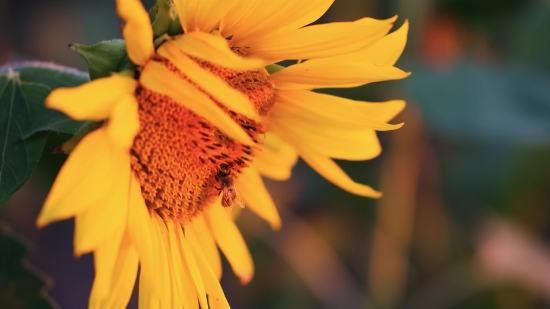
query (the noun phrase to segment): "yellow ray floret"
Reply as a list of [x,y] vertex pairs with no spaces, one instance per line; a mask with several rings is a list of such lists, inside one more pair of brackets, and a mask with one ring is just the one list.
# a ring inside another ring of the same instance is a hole
[[358,195],[367,197],[378,198],[383,194],[366,185],[360,184],[355,182],[331,159],[327,157],[309,150],[301,149],[299,151],[301,157],[317,172],[325,178],[348,192]]
[[360,62],[375,63],[381,65],[393,66],[397,61],[403,52],[406,45],[409,26],[407,19],[402,26],[397,30],[381,38],[372,44],[356,52],[322,59],[316,59],[313,63],[355,63]]
[[156,275],[155,274],[156,263],[161,261],[155,261],[153,248],[155,239],[151,233],[153,229],[149,212],[142,197],[139,182],[133,175],[130,182],[130,187],[127,226],[131,240],[140,256],[140,265],[141,265],[140,280],[145,277],[143,285],[140,289],[142,291],[148,291],[148,293],[159,294],[159,287],[155,282]]
[[140,0],[116,0],[118,15],[122,18],[125,23],[123,31],[123,35],[126,43],[126,47],[129,58],[136,64],[143,66],[154,53],[153,38],[153,30],[152,30],[149,17]]
[[250,253],[239,230],[227,212],[226,212],[218,199],[207,211],[207,223],[214,238],[218,244],[221,250],[227,258],[234,272],[240,279],[242,284],[247,284],[252,278],[254,269]]
[[228,41],[220,36],[201,32],[190,32],[192,33],[187,33],[173,40],[174,44],[183,52],[187,55],[201,59],[228,69],[243,70],[251,70],[261,68],[268,64],[265,60],[257,59],[251,57],[243,58],[232,52],[228,45]]
[[107,127],[107,136],[111,141],[121,148],[129,150],[139,129],[138,103],[136,99],[133,95],[126,95],[120,99],[113,109]]
[[[291,175],[291,170],[297,162],[298,156],[295,150],[287,144],[284,144],[275,151],[267,147],[262,147],[261,150],[256,152],[256,157],[253,163],[254,168],[263,176],[277,180],[287,180]],[[274,135],[274,133],[270,132],[265,135]]]
[[270,76],[270,81],[273,82],[277,89],[286,89],[290,90],[297,89],[301,89],[308,90],[320,88],[347,88],[359,86],[374,82],[402,79],[407,77],[411,74],[392,66],[385,65],[360,61],[353,63],[331,62],[333,63],[317,63],[312,60],[299,64],[290,66]]
[[194,234],[198,240],[198,244],[200,247],[208,263],[218,279],[221,279],[222,271],[222,267],[220,255],[215,241],[207,226],[203,215],[191,221],[190,226],[193,230]]
[[241,46],[248,46],[270,33],[294,30],[311,23],[315,21],[323,15],[335,0],[311,0],[307,1],[299,0],[273,1],[255,0],[236,0],[221,20],[220,31],[224,37],[232,36],[232,41]]
[[281,219],[276,207],[259,174],[254,168],[250,168],[243,171],[242,175],[237,180],[236,184],[244,197],[247,207],[269,223],[274,230],[278,230],[281,225]]
[[[83,254],[88,253],[98,248],[106,242],[119,242],[125,230],[125,225],[127,220],[127,216],[130,175],[130,156],[122,151],[114,157],[115,165],[114,178],[110,192],[103,197],[100,202],[77,216],[75,220],[74,251],[75,256],[79,256]],[[102,221],[102,225],[97,223]]]
[[213,96],[217,100],[231,110],[254,120],[259,121],[262,120],[255,110],[251,101],[242,93],[228,85],[226,82],[219,77],[201,68],[197,63],[193,61],[187,56],[172,42],[166,42],[158,51],[159,55],[167,59],[173,64],[183,73],[195,82],[201,88]]
[[145,87],[158,93],[169,97],[192,111],[198,115],[203,117],[216,124],[220,130],[232,138],[244,144],[250,145],[254,143],[241,127],[234,121],[205,94],[189,83],[179,77],[160,63],[150,62],[141,74],[140,81]]
[[350,22],[339,22],[337,23],[322,24],[305,27],[297,30],[286,32],[278,32],[265,36],[260,40],[251,45],[248,54],[249,56],[267,59],[272,63],[286,59],[290,60],[295,59],[310,59],[327,57],[347,53],[354,52],[372,43],[381,37],[391,29],[392,25],[382,23],[375,25],[365,25],[360,23]]
[[54,221],[66,219],[78,215],[101,202],[111,192],[113,182],[117,177],[116,172],[120,163],[117,159],[120,150],[112,146],[106,136],[105,129],[101,128],[84,137],[68,158],[61,169],[40,213],[37,222],[38,227],[42,227]]
[[223,309],[229,309],[230,307],[222,290],[217,278],[212,270],[207,263],[205,258],[198,244],[198,241],[194,234],[192,228],[190,231],[186,232],[185,241],[187,241],[196,257],[197,265],[203,281],[206,293],[208,296],[208,301],[210,308]]
[[202,0],[176,0],[174,1],[182,27],[186,33],[196,31],[200,31],[208,33],[219,25],[220,21],[232,4],[232,1],[218,0],[210,0],[206,1]]
[[59,110],[75,120],[93,120],[97,121],[107,119],[110,115],[113,108],[120,98],[125,95],[132,94],[137,86],[137,81],[131,78],[115,74],[109,77],[101,78],[77,87],[69,88],[57,88],[51,92],[47,98],[45,103],[48,108]]
[[[289,123],[294,122],[298,125],[308,125],[322,129],[337,128],[359,129],[364,128],[381,131],[394,130],[400,128],[402,124],[393,125],[383,122],[367,113],[362,112],[363,106],[371,107],[371,105],[364,104],[330,95],[316,93],[309,91],[279,91],[276,95],[276,105],[273,109],[273,118],[281,121],[285,121]],[[380,105],[379,109],[383,109],[386,105]]]
[[127,304],[131,296],[137,275],[139,255],[131,243],[129,235],[126,233],[121,242],[110,242],[99,248],[94,253],[94,267],[96,272],[89,302],[89,309],[118,308],[124,308]]

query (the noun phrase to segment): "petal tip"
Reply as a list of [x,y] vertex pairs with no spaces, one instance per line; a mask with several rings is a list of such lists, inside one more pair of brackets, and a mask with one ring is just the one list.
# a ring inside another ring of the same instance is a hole
[[252,279],[253,275],[251,274],[241,274],[239,275],[240,281],[238,282],[242,285],[245,285],[249,283]]
[[53,205],[47,201],[44,203],[43,207],[37,218],[36,223],[36,227],[38,228],[42,228],[46,226],[55,221],[61,220],[64,218],[59,218],[54,215],[51,210]]
[[404,126],[404,122],[396,124],[395,125],[395,129],[399,129]]
[[53,221],[54,220],[48,219],[47,218],[47,217],[42,214],[41,213],[35,223],[36,227],[39,228],[39,229],[44,227]]
[[273,231],[279,231],[281,228],[282,224],[280,219],[279,219],[276,221],[270,222],[270,225]]
[[377,199],[381,198],[383,195],[383,193],[378,191],[376,191],[372,193],[373,194],[369,196],[369,197]]

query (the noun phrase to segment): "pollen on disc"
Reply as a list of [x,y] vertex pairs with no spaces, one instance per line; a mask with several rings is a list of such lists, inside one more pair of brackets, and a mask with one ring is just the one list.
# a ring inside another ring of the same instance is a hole
[[[155,92],[140,86],[135,93],[139,103],[140,129],[131,150],[131,168],[141,184],[142,195],[148,207],[155,210],[164,218],[173,218],[185,222],[199,214],[214,201],[221,192],[223,183],[218,177],[222,169],[228,173],[227,177],[236,178],[253,158],[253,150],[249,147],[236,142],[225,135],[206,119],[195,114],[169,97]],[[267,115],[272,104],[273,89],[267,81],[267,75],[258,71],[237,72],[218,68],[208,63],[196,61],[202,66],[225,80],[231,86],[247,95],[260,114]],[[267,120],[259,123],[231,111],[216,101],[209,95],[214,102],[245,130],[254,141],[262,134]],[[192,78],[186,76],[165,59],[157,58],[157,60],[174,72],[185,82],[193,83]]]

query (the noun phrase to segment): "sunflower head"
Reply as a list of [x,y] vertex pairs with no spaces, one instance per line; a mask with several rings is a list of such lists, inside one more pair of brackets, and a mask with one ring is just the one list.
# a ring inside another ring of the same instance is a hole
[[[236,275],[246,284],[252,277],[254,268],[249,252],[231,216],[224,209],[240,203],[241,195],[245,205],[277,229],[282,222],[260,176],[281,180],[289,178],[299,156],[321,175],[349,192],[368,197],[379,197],[381,193],[348,177],[332,159],[366,160],[377,156],[381,150],[375,131],[396,129],[402,126],[386,123],[405,106],[402,100],[375,103],[355,101],[314,92],[318,88],[352,87],[378,81],[403,78],[409,75],[393,66],[404,48],[408,24],[388,35],[395,18],[385,20],[361,19],[353,22],[307,25],[318,19],[332,5],[332,0],[286,1],[241,0],[234,1],[160,0],[148,15],[139,0],[116,0],[117,12],[124,22],[123,33],[128,64],[77,88],[55,89],[45,101],[48,107],[62,111],[74,119],[101,122],[98,128],[82,135],[59,174],[38,219],[40,227],[54,220],[75,217],[75,255],[93,252],[97,272],[90,300],[91,308],[122,307],[127,303],[140,264],[140,307],[198,308],[227,308],[228,304],[219,285],[222,267],[217,247],[224,253]],[[292,66],[284,67],[275,64],[283,60],[297,60]]]

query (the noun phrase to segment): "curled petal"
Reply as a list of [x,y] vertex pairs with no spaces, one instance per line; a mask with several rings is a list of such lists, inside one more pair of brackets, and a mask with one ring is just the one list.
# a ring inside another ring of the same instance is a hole
[[320,18],[328,9],[335,0],[310,0],[306,1],[300,0],[273,1],[257,0],[239,0],[234,2],[229,11],[224,16],[220,25],[220,31],[224,37],[228,37],[232,36],[232,41],[241,46],[248,46],[259,38],[274,32],[294,30],[311,23]]
[[138,132],[140,127],[138,111],[138,103],[136,99],[133,95],[127,95],[122,98],[115,106],[112,111],[107,128],[107,134],[111,141],[122,149],[130,149],[133,143],[134,139]]
[[144,8],[140,0],[116,0],[118,14],[125,22],[123,33],[129,58],[136,64],[142,66],[146,63],[149,58],[153,56],[154,52],[153,37],[153,31],[151,27],[149,16],[147,12]]
[[262,121],[255,110],[253,104],[246,95],[233,88],[226,82],[219,77],[201,68],[197,63],[193,61],[176,47],[173,42],[167,42],[158,49],[158,54],[168,60],[190,79],[197,83],[198,86],[203,89],[221,103],[233,111],[240,114],[257,121]]
[[301,157],[316,171],[325,178],[343,189],[351,193],[366,197],[379,198],[383,194],[366,185],[360,184],[355,182],[331,159],[327,157],[310,151],[300,150],[299,152]]
[[137,86],[137,81],[131,78],[116,74],[111,76],[94,80],[77,87],[67,88],[58,88],[52,91],[46,99],[45,103],[48,108],[59,110],[75,120],[93,120],[97,121],[107,119],[110,115],[113,108],[120,98],[124,96],[133,94]]
[[282,60],[323,58],[347,53],[354,52],[374,42],[385,35],[392,28],[391,24],[366,25],[361,23],[349,22],[339,22],[334,23],[314,25],[291,31],[285,32],[279,32],[268,35],[251,45],[247,55],[270,60],[270,64]]
[[265,61],[259,59],[255,59],[251,57],[244,58],[237,55],[229,49],[228,41],[220,36],[201,32],[189,32],[173,40],[174,44],[178,46],[182,51],[188,55],[207,61],[225,68],[237,70],[250,70],[262,68],[267,64]]
[[252,168],[243,169],[243,173],[237,179],[236,183],[238,188],[242,194],[249,209],[268,222],[274,230],[278,230],[281,225],[281,219],[275,205],[260,176],[256,170]]

